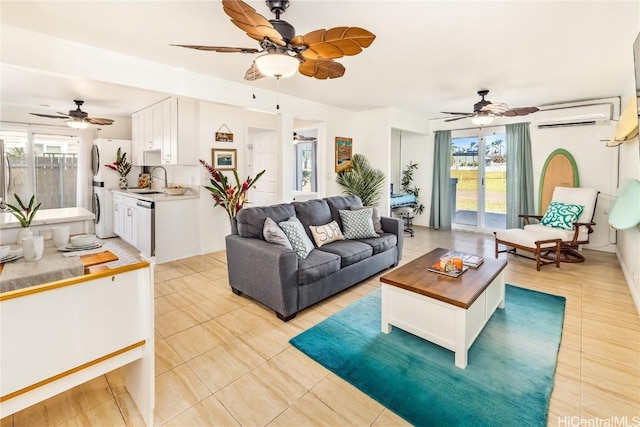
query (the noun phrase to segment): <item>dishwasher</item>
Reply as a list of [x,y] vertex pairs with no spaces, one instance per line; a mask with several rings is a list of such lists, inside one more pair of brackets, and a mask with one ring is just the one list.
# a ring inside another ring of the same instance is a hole
[[137,247],[145,257],[150,257],[155,256],[155,202],[142,200],[138,199],[136,203],[136,215],[137,219],[136,223],[137,227]]

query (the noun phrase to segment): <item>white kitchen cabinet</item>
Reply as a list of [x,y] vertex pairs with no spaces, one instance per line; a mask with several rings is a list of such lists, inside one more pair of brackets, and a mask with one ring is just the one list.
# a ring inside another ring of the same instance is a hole
[[117,194],[113,194],[113,230],[115,234],[122,237],[124,234],[124,216],[126,208],[124,204],[124,196]]
[[[145,150],[161,150],[163,143],[163,102],[152,105],[151,108],[145,111],[145,120],[151,120],[150,128],[151,134],[148,138],[147,144]],[[146,128],[150,125],[145,124]]]
[[140,112],[133,113],[131,118],[132,122],[132,148],[131,161],[133,166],[140,166],[144,165],[144,145],[143,147],[144,139],[144,111],[138,111]]
[[136,215],[137,206],[136,205],[137,199],[133,197],[125,197],[125,209],[126,207],[124,218],[124,236],[120,236],[130,244],[135,247],[137,247],[137,213]]
[[137,244],[137,207],[136,205],[137,199],[134,197],[125,196],[121,194],[114,194],[113,200],[114,218],[114,233],[121,237],[125,241],[135,247]]
[[195,148],[198,135],[199,106],[197,101],[184,98],[171,97],[162,102],[163,108],[163,126],[164,130],[162,142],[161,155],[161,162],[165,165],[190,165],[197,164],[197,151]]

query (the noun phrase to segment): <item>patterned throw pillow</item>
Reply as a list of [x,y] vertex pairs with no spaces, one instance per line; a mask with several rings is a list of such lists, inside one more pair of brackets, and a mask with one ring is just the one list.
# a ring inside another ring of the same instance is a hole
[[313,244],[307,235],[302,224],[297,217],[293,216],[289,220],[280,222],[279,225],[286,235],[293,249],[296,253],[299,259],[305,259],[314,248]]
[[359,210],[372,208],[372,219],[374,227],[375,232],[378,234],[383,234],[384,232],[382,228],[381,222],[381,218],[377,207],[373,206],[374,207],[370,206],[364,207],[351,206],[350,210]]
[[290,249],[293,249],[289,240],[283,230],[279,227],[277,223],[270,218],[268,216],[265,220],[263,228],[263,233],[264,239],[268,242],[284,246]]
[[577,220],[585,207],[582,205],[565,204],[558,202],[551,202],[546,212],[541,221],[541,225],[549,226],[566,230],[574,230],[573,223]]
[[379,237],[374,228],[372,218],[372,208],[367,208],[360,210],[338,210],[343,224],[344,237],[347,239],[362,239]]
[[339,240],[343,240],[345,239],[336,221],[332,221],[331,223],[325,225],[317,226],[309,226],[310,230],[312,234],[317,247],[320,247],[328,243]]

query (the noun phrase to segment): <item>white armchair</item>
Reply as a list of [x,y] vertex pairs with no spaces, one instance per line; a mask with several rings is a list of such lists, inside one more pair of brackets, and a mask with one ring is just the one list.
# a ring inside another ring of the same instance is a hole
[[[516,248],[536,254],[537,270],[542,265],[553,263],[559,268],[559,262],[582,262],[586,259],[578,252],[580,245],[589,244],[589,236],[593,231],[595,210],[598,192],[592,188],[555,187],[550,205],[545,215],[520,215],[525,221],[524,229],[518,229],[500,230],[495,233],[495,255],[497,259],[499,253],[506,252],[516,254]],[[499,250],[499,245],[508,246],[506,250]]]

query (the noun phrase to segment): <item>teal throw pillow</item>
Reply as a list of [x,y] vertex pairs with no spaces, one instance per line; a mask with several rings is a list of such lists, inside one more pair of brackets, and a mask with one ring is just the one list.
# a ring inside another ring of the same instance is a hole
[[577,221],[585,206],[581,205],[568,204],[557,202],[551,202],[546,212],[541,221],[541,224],[547,226],[567,230],[573,230],[573,222]]
[[297,255],[299,259],[305,259],[314,248],[314,245],[307,235],[302,224],[297,217],[293,216],[289,220],[283,221],[278,224],[287,237],[294,251]]
[[343,231],[345,239],[362,239],[379,237],[375,231],[372,218],[373,212],[372,207],[359,210],[339,210],[340,217],[343,225]]

